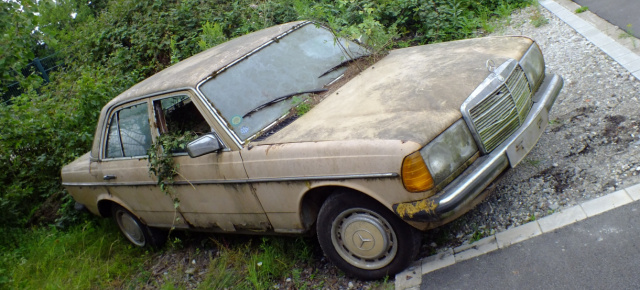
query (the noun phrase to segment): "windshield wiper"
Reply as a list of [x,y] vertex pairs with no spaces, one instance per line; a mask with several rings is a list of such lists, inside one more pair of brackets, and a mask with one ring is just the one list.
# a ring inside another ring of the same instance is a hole
[[360,56],[346,60],[331,68],[319,76],[318,78],[320,78],[338,69],[359,59],[369,56],[370,55],[362,55]]
[[315,89],[313,90],[308,90],[285,95],[274,99],[263,104],[258,106],[245,114],[245,115],[241,117],[244,118],[262,109],[271,105],[285,100],[298,95],[312,93],[316,93],[325,92],[329,90],[327,89]]

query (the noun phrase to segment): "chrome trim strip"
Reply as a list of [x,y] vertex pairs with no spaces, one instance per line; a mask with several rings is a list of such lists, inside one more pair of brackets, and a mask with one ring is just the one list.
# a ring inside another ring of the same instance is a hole
[[[219,184],[236,184],[255,183],[278,182],[312,181],[334,180],[353,179],[391,178],[399,177],[399,173],[378,173],[374,174],[363,174],[341,175],[320,176],[300,177],[268,178],[229,180],[190,181],[177,181],[172,184],[174,185],[196,185]],[[148,181],[150,182],[96,182],[92,183],[78,182],[63,182],[62,185],[65,186],[91,187],[102,186],[149,186],[156,185],[156,182]]]

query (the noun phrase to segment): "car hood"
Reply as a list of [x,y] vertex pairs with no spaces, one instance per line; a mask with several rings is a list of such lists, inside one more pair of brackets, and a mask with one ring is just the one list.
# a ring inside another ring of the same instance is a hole
[[263,144],[340,140],[371,139],[411,141],[424,145],[462,117],[460,110],[461,105],[472,92],[489,74],[486,64],[488,60],[492,60],[498,65],[511,58],[519,60],[534,41],[524,37],[491,37],[419,46],[394,50],[334,92],[308,112],[291,124],[264,140],[256,143]]

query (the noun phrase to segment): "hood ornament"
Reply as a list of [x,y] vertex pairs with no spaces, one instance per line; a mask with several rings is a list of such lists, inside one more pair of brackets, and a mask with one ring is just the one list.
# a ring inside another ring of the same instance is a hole
[[492,59],[488,59],[486,62],[486,67],[489,72],[493,75],[495,75],[498,80],[502,82],[506,81],[505,80],[505,78],[500,74],[498,74],[494,71],[496,71],[497,67],[495,63]]
[[494,72],[496,69],[497,68],[494,61],[492,59],[488,59],[486,62],[486,66],[487,70],[491,73],[495,73]]

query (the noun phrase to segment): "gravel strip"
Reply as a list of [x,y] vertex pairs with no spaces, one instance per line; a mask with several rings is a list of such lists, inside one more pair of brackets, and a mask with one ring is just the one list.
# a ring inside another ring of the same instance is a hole
[[[561,75],[566,83],[549,116],[550,124],[537,145],[521,164],[505,173],[502,178],[489,187],[490,197],[474,209],[454,222],[427,233],[420,257],[428,256],[528,222],[560,210],[640,182],[640,82],[625,69],[561,20],[540,6],[532,6],[517,12],[492,35],[526,35],[536,40],[542,48],[547,67],[547,72]],[[536,28],[531,21],[540,15],[548,20],[547,24]]]

